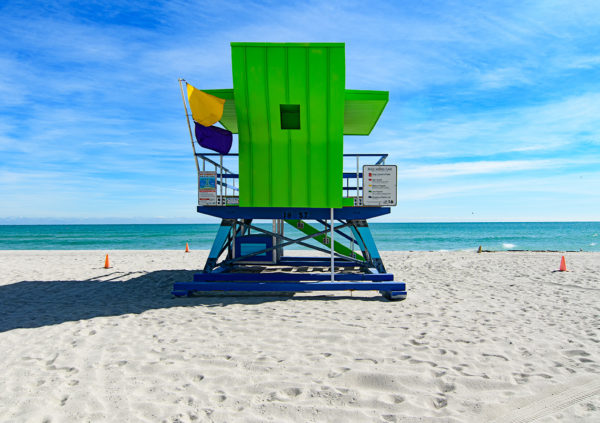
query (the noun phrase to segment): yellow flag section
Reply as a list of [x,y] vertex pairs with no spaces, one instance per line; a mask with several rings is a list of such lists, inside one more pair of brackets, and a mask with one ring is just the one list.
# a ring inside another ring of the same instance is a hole
[[206,127],[213,125],[222,118],[225,100],[206,93],[193,87],[188,82],[187,87],[187,91],[188,99],[192,113],[193,120],[198,123]]

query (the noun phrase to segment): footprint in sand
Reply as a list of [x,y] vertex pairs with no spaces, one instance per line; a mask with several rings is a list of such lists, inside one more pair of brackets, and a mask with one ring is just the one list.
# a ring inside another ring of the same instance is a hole
[[217,402],[221,403],[225,401],[226,401],[227,397],[223,391],[216,391],[215,396],[214,394],[213,399]]
[[352,369],[343,367],[344,368],[340,368],[333,370],[331,370],[329,371],[327,376],[330,378],[334,378],[338,377]]
[[512,373],[513,376],[517,384],[521,384],[525,383],[529,381],[529,374],[521,373]]
[[432,400],[435,408],[438,409],[446,407],[448,404],[447,399],[440,397],[436,397]]
[[378,364],[378,361],[374,359],[370,358],[356,358],[355,361],[369,361],[373,363],[374,364]]
[[565,351],[565,355],[569,356],[570,357],[577,356],[581,356],[586,357],[590,355],[590,354],[583,350],[567,350],[569,351]]
[[303,390],[297,387],[292,387],[290,388],[284,389],[277,394],[277,399],[282,400],[287,400],[295,398],[301,395]]
[[393,404],[395,405],[403,403],[406,399],[402,396],[397,394],[386,394],[381,397],[381,401],[385,402],[389,404]]
[[59,354],[57,353],[56,353],[53,358],[45,362],[46,366],[50,367],[54,367],[53,365],[57,358],[58,358]]
[[439,380],[441,381],[437,381],[436,384],[440,390],[444,393],[447,393],[455,391],[456,387],[456,385],[452,383],[446,382]]
[[493,357],[502,359],[508,362],[509,360],[509,359],[502,355],[497,354],[483,353],[482,352],[482,356],[487,357]]

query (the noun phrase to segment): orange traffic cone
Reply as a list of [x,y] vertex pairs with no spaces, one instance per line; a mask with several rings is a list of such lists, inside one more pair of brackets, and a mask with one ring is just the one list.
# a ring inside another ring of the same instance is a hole
[[109,260],[109,256],[107,253],[106,255],[104,268],[106,269],[110,268]]
[[565,256],[562,256],[560,265],[559,270],[559,271],[564,272],[562,271],[567,271],[566,264]]
[[189,249],[188,243],[186,243],[186,247],[185,252],[188,253],[190,252]]

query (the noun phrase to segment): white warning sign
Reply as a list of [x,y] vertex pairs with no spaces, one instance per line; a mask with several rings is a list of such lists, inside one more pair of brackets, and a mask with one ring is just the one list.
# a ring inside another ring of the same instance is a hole
[[393,165],[363,165],[363,205],[368,206],[395,206],[397,202],[397,166]]
[[216,172],[211,172],[199,171],[198,192],[198,206],[212,205],[217,205],[216,184]]

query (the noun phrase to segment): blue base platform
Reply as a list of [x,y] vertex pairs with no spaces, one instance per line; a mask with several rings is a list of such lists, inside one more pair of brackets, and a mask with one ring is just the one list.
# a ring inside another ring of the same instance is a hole
[[356,290],[361,291],[379,291],[388,299],[398,300],[406,298],[406,290],[405,283],[393,282],[190,282],[175,283],[172,294],[179,297],[189,295],[196,291],[203,292],[214,291],[233,292],[237,291],[248,292],[295,292]]
[[341,291],[345,290],[354,291],[379,291],[387,298],[393,300],[406,299],[406,288],[405,283],[393,282],[393,275],[388,273],[382,274],[357,273],[335,274],[335,282],[330,281],[330,274],[324,273],[288,273],[284,272],[254,273],[239,273],[235,272],[229,273],[219,272],[221,273],[199,273],[194,275],[194,282],[174,283],[172,294],[176,296],[188,296],[195,292],[207,292],[211,291],[230,292],[299,292],[322,291]]

